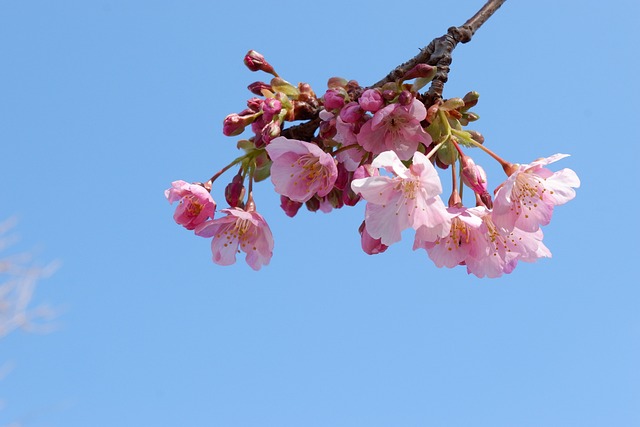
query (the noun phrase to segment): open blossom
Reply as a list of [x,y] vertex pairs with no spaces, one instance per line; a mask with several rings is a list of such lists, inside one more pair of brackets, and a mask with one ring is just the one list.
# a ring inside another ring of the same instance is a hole
[[533,262],[542,257],[551,257],[551,253],[542,242],[542,231],[528,232],[515,228],[509,231],[495,225],[491,217],[490,211],[484,207],[466,208],[450,207],[449,211],[453,216],[450,234],[433,242],[423,241],[416,238],[413,249],[424,248],[436,266],[452,268],[458,265],[465,265],[469,274],[473,274],[480,278],[485,277],[495,278],[512,272],[518,261]]
[[413,155],[413,162],[409,169],[404,165],[394,151],[386,151],[377,156],[371,165],[376,168],[384,168],[395,176],[374,176],[352,180],[352,191],[360,194],[367,202],[365,213],[366,228],[372,239],[381,239],[381,243],[388,246],[400,240],[402,231],[410,227],[419,232],[424,240],[435,240],[448,234],[451,222],[450,216],[439,196],[443,190],[436,170],[424,154],[417,152]]
[[321,197],[325,196],[332,190],[338,174],[336,165],[332,156],[321,149],[315,144],[283,137],[277,137],[270,142],[266,149],[273,163],[271,167],[271,179],[275,187],[275,191],[282,195],[286,196],[291,200],[303,203],[309,200],[316,194]]
[[358,143],[366,150],[374,154],[379,154],[388,150],[394,151],[401,160],[409,160],[416,151],[421,143],[427,145],[432,142],[430,135],[423,129],[420,122],[426,118],[427,111],[424,105],[419,101],[414,99],[409,105],[391,104],[377,111],[371,119],[363,124],[357,136]]
[[236,262],[236,253],[241,251],[246,253],[246,263],[255,270],[259,270],[262,265],[268,265],[272,256],[274,244],[272,233],[268,225],[262,216],[254,211],[246,211],[239,208],[221,209],[227,216],[205,222],[196,228],[196,234],[203,237],[213,237],[211,244],[213,262],[219,265],[230,265]]
[[522,230],[532,232],[538,230],[539,226],[548,224],[551,219],[554,206],[564,204],[575,197],[575,188],[580,187],[580,181],[575,172],[569,169],[553,172],[544,167],[569,155],[563,154],[556,154],[550,157],[537,160],[529,164],[517,165],[506,181],[496,192],[492,216],[495,223],[499,226],[509,230],[516,227]]
[[203,186],[196,184],[190,184],[182,180],[178,180],[171,183],[172,187],[165,191],[165,196],[171,204],[177,201],[179,202],[174,214],[174,220],[179,224],[190,230],[194,229],[209,218],[213,218],[216,207],[216,205],[209,192]]

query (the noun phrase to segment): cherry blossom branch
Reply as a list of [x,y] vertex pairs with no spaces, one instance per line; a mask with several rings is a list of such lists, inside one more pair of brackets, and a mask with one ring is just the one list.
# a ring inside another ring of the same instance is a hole
[[[437,66],[437,72],[423,101],[427,107],[441,99],[445,83],[448,79],[448,74],[452,60],[452,53],[458,43],[466,43],[470,41],[475,33],[495,12],[507,0],[488,0],[486,4],[473,16],[465,22],[462,26],[449,28],[447,34],[432,41],[417,55],[408,61],[398,66],[385,77],[374,84],[370,87],[380,87],[389,82],[395,81],[403,77],[406,73],[420,63]],[[311,114],[316,117],[301,124],[283,129],[281,135],[289,138],[310,141],[313,137],[321,121],[317,116],[321,108],[319,107]]]
[[394,81],[402,77],[410,70],[417,65],[422,63],[438,67],[437,71],[427,95],[432,102],[428,102],[427,105],[431,104],[437,99],[441,98],[444,85],[448,78],[448,74],[452,60],[452,53],[458,43],[466,43],[470,41],[475,33],[493,14],[506,0],[489,0],[476,14],[459,27],[451,27],[445,35],[435,39],[417,55],[410,60],[398,66],[384,78],[372,85],[374,87],[380,87],[388,82]]

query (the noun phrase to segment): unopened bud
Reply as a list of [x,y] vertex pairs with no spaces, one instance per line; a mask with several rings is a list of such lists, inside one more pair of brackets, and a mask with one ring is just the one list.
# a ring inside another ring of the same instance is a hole
[[346,91],[340,87],[338,88],[333,88],[326,91],[323,97],[324,103],[324,108],[327,110],[341,109],[345,104]]
[[262,139],[266,145],[274,138],[280,136],[281,128],[279,122],[275,121],[272,121],[265,125],[262,129],[261,133]]
[[384,100],[381,92],[375,89],[366,89],[362,94],[358,101],[363,110],[368,111],[374,113],[381,109],[384,105]]
[[225,190],[225,198],[230,207],[242,207],[243,200],[245,192],[244,179],[242,175],[242,171],[239,171],[238,173],[226,187]]
[[427,78],[432,79],[435,75],[437,70],[436,67],[426,64],[422,63],[415,66],[405,74],[402,80],[410,80],[416,78]]
[[364,114],[364,111],[357,102],[350,102],[344,106],[341,110],[339,114],[340,118],[346,123],[355,123],[361,119]]
[[466,110],[471,108],[477,104],[478,102],[479,97],[479,93],[474,91],[472,91],[468,93],[463,97],[464,105],[464,109]]
[[484,169],[480,166],[475,164],[471,158],[465,155],[461,157],[462,172],[461,173],[463,182],[476,193],[482,194],[487,192],[487,177]]
[[388,246],[381,243],[381,238],[376,239],[371,236],[366,229],[366,225],[364,220],[358,230],[361,236],[361,246],[364,252],[370,255],[378,254],[383,252],[387,250]]
[[273,117],[279,114],[282,109],[282,103],[278,100],[274,98],[268,98],[264,100],[262,106],[263,116],[265,121],[272,121]]
[[244,131],[245,127],[255,121],[256,117],[255,115],[247,115],[243,116],[234,113],[229,115],[224,119],[223,124],[223,134],[227,136],[236,136],[240,134]]
[[480,132],[473,130],[469,130],[466,132],[468,132],[473,140],[480,144],[483,144],[485,140],[483,136]]
[[244,57],[244,64],[252,71],[263,71],[273,75],[277,77],[277,74],[273,68],[266,60],[264,56],[254,50],[250,50]]
[[263,95],[263,90],[266,90],[272,92],[272,87],[268,84],[264,82],[258,81],[252,83],[247,87],[253,94],[258,95]]
[[413,94],[407,90],[404,90],[399,94],[398,99],[398,103],[401,105],[406,106],[412,103],[414,98]]
[[288,217],[293,217],[297,214],[299,210],[302,205],[300,202],[294,201],[283,195],[281,195],[280,199],[281,203],[280,206]]

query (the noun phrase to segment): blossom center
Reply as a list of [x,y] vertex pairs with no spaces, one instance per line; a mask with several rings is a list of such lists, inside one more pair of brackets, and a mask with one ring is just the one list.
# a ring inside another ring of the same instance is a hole
[[543,201],[543,195],[546,191],[540,180],[529,174],[518,174],[512,193],[512,198],[516,214],[520,215],[524,211],[530,211],[538,207],[538,202]]
[[[328,171],[319,161],[318,157],[309,154],[300,156],[297,161],[291,164],[292,168],[298,167],[300,172],[299,177],[307,188],[311,187],[316,181],[328,179]],[[294,185],[298,185],[298,181],[294,181]],[[292,179],[295,174],[291,174]]]
[[197,217],[200,213],[204,207],[198,200],[194,195],[188,195],[183,198],[179,203],[187,203],[186,210],[190,216]]
[[445,244],[448,251],[452,251],[459,248],[464,244],[468,244],[470,241],[470,231],[468,225],[457,217],[452,219],[450,234],[446,238],[438,241]]

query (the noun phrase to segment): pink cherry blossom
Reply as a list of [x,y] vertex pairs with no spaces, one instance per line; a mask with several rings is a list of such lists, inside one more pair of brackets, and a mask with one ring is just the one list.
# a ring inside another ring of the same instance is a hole
[[314,144],[303,141],[279,137],[272,140],[266,149],[273,163],[271,167],[271,179],[275,187],[275,191],[282,195],[286,196],[291,200],[304,203],[310,199],[316,194],[321,197],[326,196],[332,189],[337,177],[337,168],[333,157]]
[[392,177],[383,175],[352,180],[352,188],[355,193],[359,193],[367,202],[365,213],[366,228],[373,239],[381,239],[381,243],[388,246],[400,240],[402,231],[410,227],[419,232],[423,240],[435,240],[448,234],[451,223],[450,215],[439,196],[442,190],[437,171],[425,155],[419,152],[414,153],[412,165],[407,169],[394,151],[384,151],[373,160],[372,167],[383,168],[393,175]]
[[542,242],[543,234],[541,230],[530,232],[515,228],[509,231],[496,225],[493,221],[492,215],[488,213],[482,216],[483,224],[482,228],[484,239],[480,242],[485,248],[476,255],[466,260],[467,272],[480,277],[488,277],[492,278],[511,273],[516,266],[518,261],[533,262],[540,258],[551,257],[551,253]]
[[216,204],[209,193],[203,186],[196,184],[190,184],[182,180],[178,180],[171,183],[172,187],[165,191],[165,196],[171,204],[177,201],[179,202],[174,213],[174,220],[179,224],[190,230],[194,229],[209,218],[213,218],[216,207]]
[[483,223],[481,216],[485,213],[481,208],[470,208],[450,207],[446,210],[452,215],[452,220],[449,234],[434,241],[427,241],[420,239],[417,234],[415,239],[413,249],[424,248],[433,262],[440,268],[443,267],[452,268],[458,265],[463,264],[471,257],[477,257],[484,249],[484,230],[480,230]]
[[556,154],[550,157],[537,160],[529,164],[515,165],[508,179],[496,190],[492,216],[495,223],[499,226],[509,230],[515,227],[531,232],[538,230],[539,226],[547,225],[551,219],[554,206],[564,204],[575,197],[575,188],[580,187],[580,181],[575,172],[567,168],[555,173],[544,167],[569,155]]
[[236,262],[236,253],[241,251],[246,253],[246,261],[253,270],[258,270],[264,265],[268,265],[272,256],[274,244],[272,233],[268,225],[262,216],[254,211],[248,211],[238,208],[221,209],[227,216],[205,222],[196,228],[196,234],[203,237],[213,237],[211,244],[213,262],[219,265],[230,265]]
[[422,127],[420,122],[426,118],[427,111],[424,105],[419,101],[414,99],[409,105],[391,104],[376,112],[373,117],[363,125],[357,136],[358,143],[366,150],[374,154],[379,154],[390,149],[395,152],[401,160],[409,160],[420,144],[429,145],[432,141],[431,137]]
[[515,228],[511,232],[495,225],[491,217],[490,211],[484,207],[466,208],[453,207],[448,210],[453,216],[450,234],[433,242],[423,241],[416,238],[413,249],[424,248],[436,266],[452,268],[458,265],[465,265],[469,274],[473,274],[481,278],[486,276],[493,278],[512,272],[518,261],[533,262],[542,257],[551,257],[551,253],[542,242],[542,231],[528,232]]

